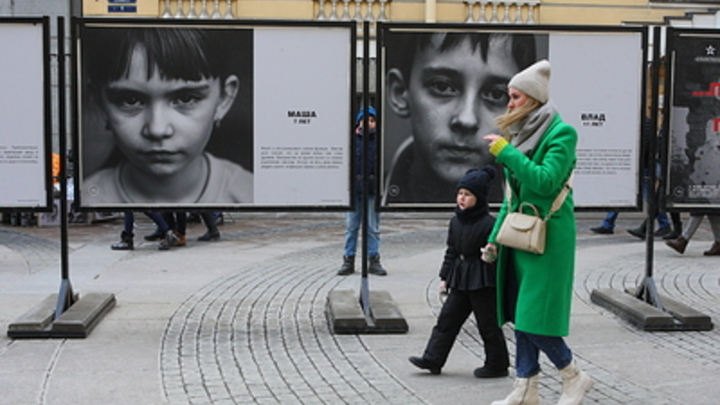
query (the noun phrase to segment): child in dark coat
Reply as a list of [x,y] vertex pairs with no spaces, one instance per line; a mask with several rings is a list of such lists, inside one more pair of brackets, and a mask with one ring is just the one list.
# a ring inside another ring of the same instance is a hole
[[422,357],[410,357],[409,361],[419,368],[428,370],[433,374],[440,374],[458,334],[471,312],[475,315],[478,328],[484,344],[485,364],[474,371],[474,375],[479,378],[507,377],[509,364],[507,347],[502,329],[498,326],[496,310],[495,265],[481,260],[480,248],[485,246],[496,219],[490,214],[487,199],[492,180],[495,176],[495,169],[491,166],[486,166],[481,170],[473,168],[467,171],[457,186],[455,217],[450,220],[445,257],[440,272],[440,291],[447,296]]

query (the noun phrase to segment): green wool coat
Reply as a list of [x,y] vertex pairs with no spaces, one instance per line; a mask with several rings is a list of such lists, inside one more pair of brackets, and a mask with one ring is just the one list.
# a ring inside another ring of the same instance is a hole
[[[498,299],[498,323],[514,322],[516,330],[534,334],[550,336],[568,336],[573,286],[576,237],[576,228],[573,197],[570,191],[559,210],[548,219],[545,252],[539,255],[498,245],[497,279]],[[493,230],[488,241],[496,244],[496,236],[507,213],[518,209],[521,202],[527,202],[537,206],[541,216],[545,216],[573,170],[576,160],[577,131],[561,120],[557,113],[529,158],[511,145],[505,146],[496,157],[497,162],[504,165],[505,178],[509,179],[513,192],[510,208],[506,197],[500,210]],[[513,287],[512,267],[513,262],[517,283],[517,291]],[[510,314],[515,290],[517,297],[514,314]]]

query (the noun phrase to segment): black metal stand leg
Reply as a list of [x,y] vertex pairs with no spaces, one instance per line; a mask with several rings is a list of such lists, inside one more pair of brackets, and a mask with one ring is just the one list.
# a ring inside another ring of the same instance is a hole
[[652,277],[646,277],[638,288],[635,297],[661,310],[665,310],[663,306],[657,290],[656,286]]
[[70,280],[64,278],[61,282],[60,289],[58,295],[58,299],[55,311],[54,319],[58,319],[61,315],[75,303],[76,299]]

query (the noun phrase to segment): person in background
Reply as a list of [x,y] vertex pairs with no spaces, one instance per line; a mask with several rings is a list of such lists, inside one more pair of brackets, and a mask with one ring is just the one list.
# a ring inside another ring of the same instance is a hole
[[683,255],[689,242],[692,238],[703,219],[706,215],[710,223],[714,239],[714,242],[709,250],[703,252],[703,255],[708,256],[716,256],[720,255],[720,215],[712,214],[694,213],[690,215],[690,219],[682,233],[682,234],[675,239],[667,241],[665,245]]
[[203,212],[199,214],[207,229],[206,233],[199,237],[198,236],[198,241],[209,241],[216,240],[220,238],[220,233],[217,226],[218,222],[217,212]]
[[[355,210],[346,213],[345,243],[344,248],[343,263],[337,274],[343,276],[352,274],[355,270],[355,260],[357,248],[358,236],[363,214],[363,193],[367,194],[367,203],[365,207],[367,211],[368,244],[369,273],[381,276],[387,275],[387,271],[381,266],[379,253],[380,243],[379,214],[375,209],[375,193],[373,187],[367,187],[364,181],[362,160],[365,155],[365,165],[368,169],[370,183],[374,185],[375,179],[376,121],[376,110],[370,105],[367,110],[367,132],[363,127],[365,119],[365,111],[361,108],[356,117],[356,125],[354,129],[355,143],[355,164],[354,173],[356,181],[356,192]],[[367,150],[363,153],[364,144],[363,139],[366,133],[368,137]]]
[[174,212],[166,212],[162,215],[169,227],[169,229],[161,240],[158,246],[158,250],[168,250],[172,247],[179,247],[186,246],[186,239],[187,217],[186,212],[180,211]]
[[[677,238],[680,234],[682,230],[682,225],[679,214],[679,213],[673,211],[670,215],[672,228],[668,229],[667,218],[665,213],[659,213],[656,217],[658,224],[658,229],[654,232],[654,236],[669,240]],[[615,223],[619,215],[619,212],[608,212],[600,225],[590,229],[593,233],[600,234],[614,234]],[[627,231],[634,236],[644,239],[645,237],[645,224],[644,223],[638,228],[634,228]]]
[[[110,246],[112,250],[134,250],[134,235],[133,231],[134,225],[134,214],[131,210],[124,213],[124,225],[123,230],[121,233],[121,241]],[[156,225],[156,229],[153,234],[145,236],[146,241],[162,239],[170,229],[161,214],[156,212],[144,212]],[[156,234],[159,235],[156,239],[152,236]]]
[[[663,183],[661,166],[659,153],[653,154],[650,148],[652,134],[652,120],[647,116],[644,122],[642,138],[644,155],[641,161],[646,162],[646,167],[654,167],[656,171],[656,204],[660,197]],[[667,213],[658,210],[655,217],[658,226],[653,232],[653,236],[668,239],[668,236],[679,235],[682,231],[682,225],[678,212],[671,216],[672,224],[668,218]],[[627,229],[628,233],[640,239],[645,239],[648,226],[646,218],[638,227]],[[644,169],[643,196],[647,202],[649,195],[649,169]],[[662,131],[658,131],[658,144],[662,144],[663,135]]]

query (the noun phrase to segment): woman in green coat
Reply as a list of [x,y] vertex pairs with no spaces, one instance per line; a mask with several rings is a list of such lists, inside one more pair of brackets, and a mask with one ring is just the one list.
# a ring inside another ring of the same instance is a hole
[[563,122],[549,96],[550,63],[544,59],[515,75],[508,84],[508,111],[497,119],[497,125],[506,136],[493,134],[483,137],[488,141],[490,151],[505,168],[505,177],[509,183],[511,196],[506,196],[485,250],[487,261],[497,257],[498,318],[501,323],[514,322],[516,341],[516,375],[515,388],[505,400],[494,401],[491,405],[538,405],[540,400],[537,389],[540,351],[544,352],[558,369],[563,379],[563,392],[558,405],[578,405],[594,383],[587,374],[577,369],[571,352],[562,337],[568,336],[573,285],[576,230],[572,192],[568,193],[561,206],[547,221],[546,247],[543,254],[536,254],[496,244],[496,235],[507,213],[517,211],[521,203],[530,203],[538,209],[541,217],[546,216],[556,198],[566,185],[573,171],[576,159],[577,132],[573,127]]

